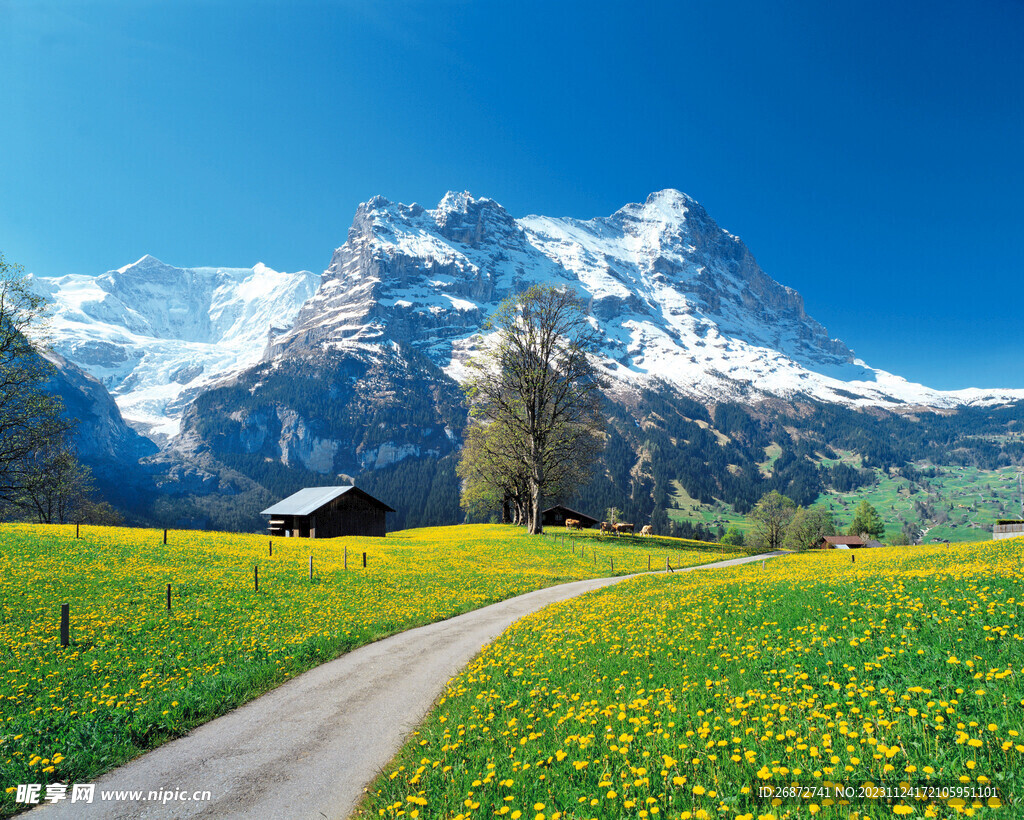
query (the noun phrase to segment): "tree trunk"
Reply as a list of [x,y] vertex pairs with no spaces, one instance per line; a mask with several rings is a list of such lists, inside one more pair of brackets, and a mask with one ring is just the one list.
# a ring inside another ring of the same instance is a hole
[[532,481],[530,504],[530,515],[529,534],[539,534],[543,533],[543,528],[541,512],[542,500],[542,494],[541,489],[538,483]]
[[510,498],[506,493],[502,503],[502,523],[507,524],[511,523]]

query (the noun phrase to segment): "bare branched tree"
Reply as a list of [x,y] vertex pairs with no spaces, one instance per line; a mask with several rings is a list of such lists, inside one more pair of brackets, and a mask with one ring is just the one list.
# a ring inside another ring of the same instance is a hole
[[599,334],[590,321],[583,301],[575,293],[549,286],[534,286],[515,298],[506,300],[489,322],[488,329],[496,332],[489,349],[469,362],[472,375],[465,387],[471,411],[461,474],[467,483],[467,492],[496,500],[500,494],[503,506],[521,504],[525,492],[525,523],[530,533],[542,533],[541,512],[545,497],[567,495],[587,479],[603,444],[604,419],[600,411],[601,383],[589,356],[596,350]]

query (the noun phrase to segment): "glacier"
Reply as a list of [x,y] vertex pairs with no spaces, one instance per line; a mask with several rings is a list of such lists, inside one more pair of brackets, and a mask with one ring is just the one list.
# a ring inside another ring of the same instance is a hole
[[50,348],[101,382],[112,395],[127,423],[157,443],[164,443],[179,432],[181,410],[200,391],[258,361],[272,336],[290,326],[301,304],[314,294],[321,276],[305,271],[284,274],[259,263],[251,268],[198,267],[180,269],[147,255],[130,265],[96,276],[73,274],[57,277],[28,276],[35,290],[52,302],[46,340]]

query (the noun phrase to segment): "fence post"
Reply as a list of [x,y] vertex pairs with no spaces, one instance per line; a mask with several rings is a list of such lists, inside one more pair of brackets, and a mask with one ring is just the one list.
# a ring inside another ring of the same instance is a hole
[[671,569],[668,556],[666,556],[666,571],[671,571]]
[[614,573],[614,561],[613,556],[610,560],[611,572]]
[[271,557],[273,556],[273,552],[272,543],[271,541],[268,546],[269,552],[268,554],[270,558]]
[[171,606],[171,585],[169,582],[166,587],[166,607],[168,612],[170,612],[172,607]]
[[61,646],[65,647],[69,646],[69,604],[61,604],[60,638]]
[[167,543],[167,531],[166,527],[163,531],[163,544],[166,545]]
[[648,558],[648,571],[650,571],[651,567],[651,557],[649,553]]
[[365,568],[367,567],[367,553],[363,551],[362,556],[362,567]]
[[255,592],[259,593],[258,565],[254,565],[254,578]]
[[347,571],[347,544],[344,548],[343,568]]
[[312,581],[313,579],[313,557],[311,554],[309,557],[309,580]]
[[80,538],[79,531],[80,524],[76,522],[76,539]]

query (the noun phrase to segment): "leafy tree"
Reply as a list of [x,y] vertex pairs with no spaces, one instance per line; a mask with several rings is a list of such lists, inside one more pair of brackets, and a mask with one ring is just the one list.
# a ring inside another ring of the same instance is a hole
[[502,512],[502,523],[524,524],[529,499],[528,482],[524,463],[516,458],[516,449],[506,440],[510,432],[509,427],[494,422],[476,424],[467,429],[462,455],[456,469],[462,482],[461,505],[468,515],[483,519],[492,511],[500,508]]
[[890,539],[890,544],[894,546],[905,546],[911,544],[910,538],[905,531],[901,531]]
[[606,519],[609,523],[614,524],[618,523],[621,513],[619,509],[615,507],[608,507],[605,513]]
[[51,443],[27,459],[26,481],[19,500],[20,506],[28,510],[41,523],[66,523],[85,520],[89,511],[94,516],[102,512],[95,509],[91,496],[95,490],[90,470],[79,463],[72,449],[65,442],[57,441]]
[[750,533],[750,539],[753,546],[776,550],[782,546],[787,529],[796,511],[796,505],[793,500],[773,490],[762,497],[748,515],[754,525]]
[[[586,480],[603,445],[604,419],[600,411],[601,383],[588,355],[595,350],[599,336],[588,320],[585,304],[575,293],[549,286],[535,286],[516,297],[505,300],[487,325],[496,335],[485,351],[467,363],[472,374],[464,387],[470,407],[469,439],[475,426],[486,426],[487,432],[479,435],[479,441],[500,442],[506,449],[503,458],[487,460],[463,467],[463,474],[507,471],[509,475],[488,475],[487,484],[492,490],[520,475],[525,476],[527,493],[525,522],[531,535],[542,532],[541,513],[545,497],[568,496]],[[473,447],[463,450],[463,460],[479,458],[483,448]]]
[[877,510],[864,498],[859,504],[855,513],[847,534],[855,536],[865,534],[873,538],[880,538],[884,536],[885,526]]
[[735,546],[743,546],[745,541],[743,533],[734,524],[719,538],[720,543]]
[[831,512],[823,508],[806,508],[800,507],[795,513],[786,531],[784,545],[787,549],[800,550],[808,549],[816,543],[824,536],[836,534],[835,524]]
[[45,391],[44,385],[53,368],[37,351],[30,336],[40,337],[44,326],[45,300],[28,287],[19,266],[8,264],[0,254],[0,498],[17,504],[36,468],[33,457],[63,437],[71,425],[62,415],[63,407],[60,401]]

